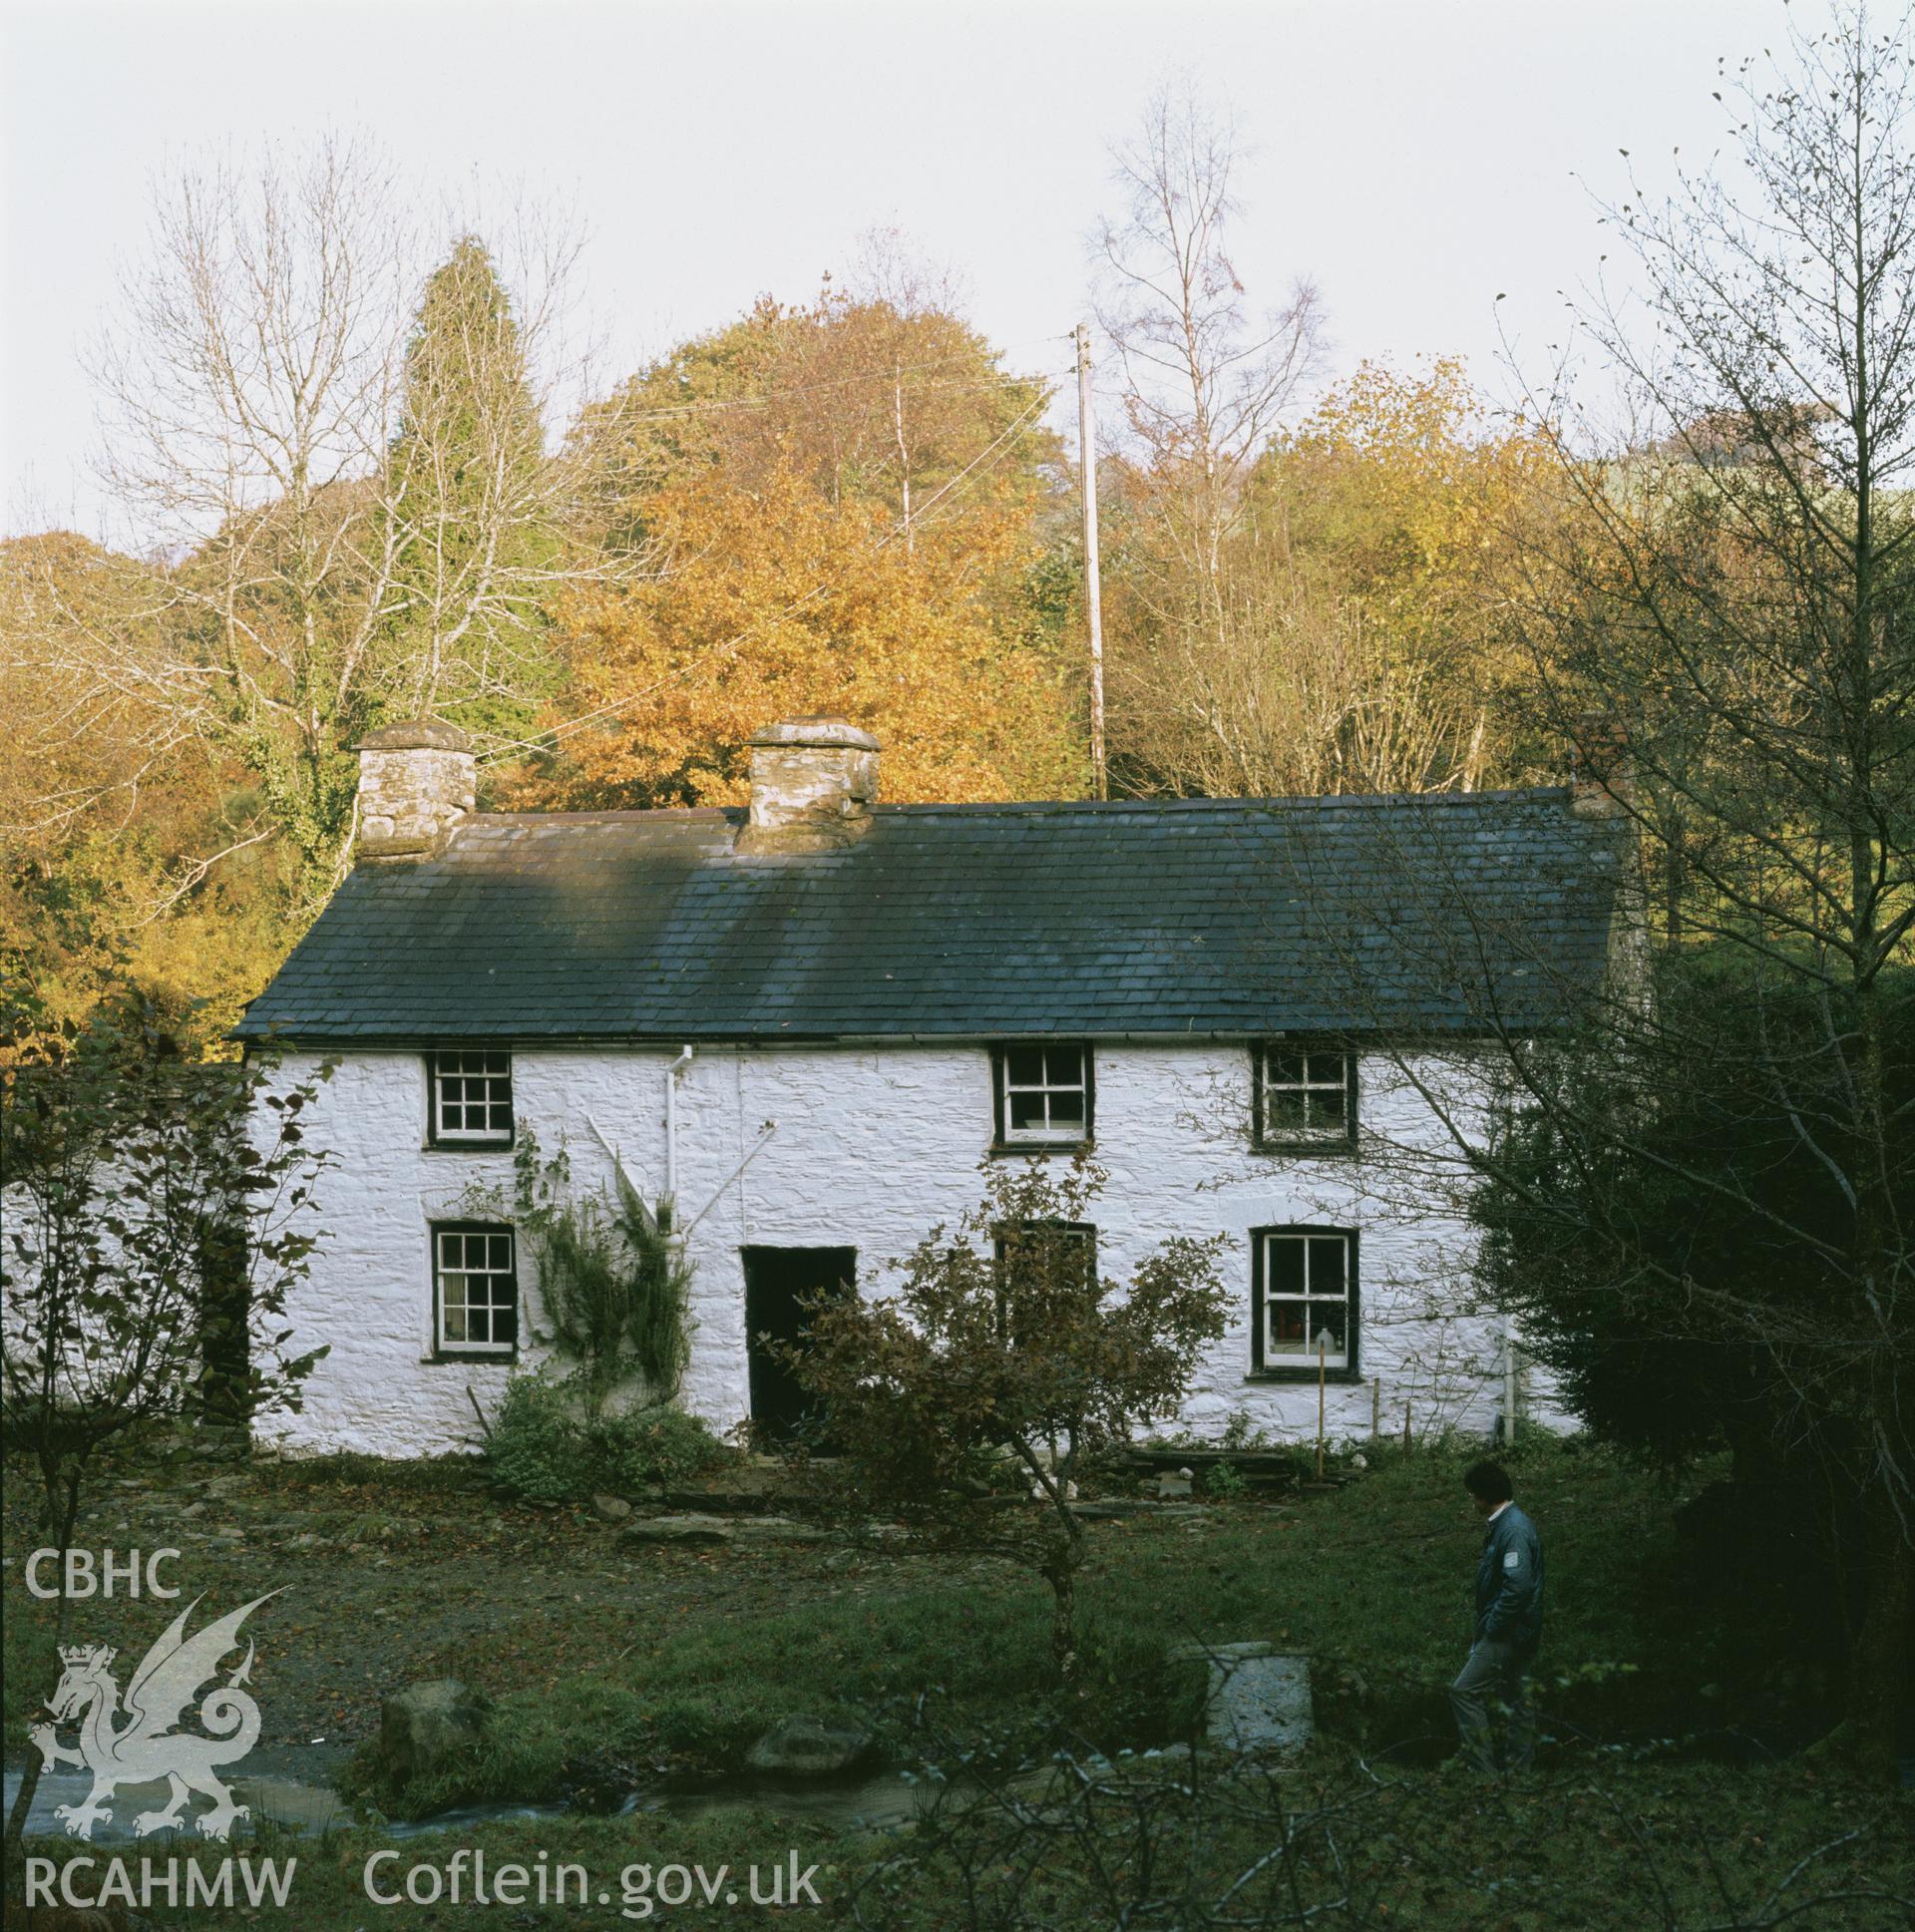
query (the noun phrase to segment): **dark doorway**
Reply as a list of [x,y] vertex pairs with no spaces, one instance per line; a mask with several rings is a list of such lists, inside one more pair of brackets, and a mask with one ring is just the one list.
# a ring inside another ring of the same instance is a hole
[[809,1417],[809,1403],[789,1368],[767,1352],[766,1341],[789,1342],[799,1339],[805,1327],[805,1313],[799,1304],[819,1292],[851,1293],[855,1286],[856,1250],[848,1247],[809,1248],[745,1247],[744,1255],[750,1406],[754,1437],[788,1441]]

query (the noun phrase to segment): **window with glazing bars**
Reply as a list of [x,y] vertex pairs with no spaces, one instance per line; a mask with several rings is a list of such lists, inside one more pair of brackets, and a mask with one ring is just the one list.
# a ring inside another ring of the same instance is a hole
[[1068,1144],[1089,1140],[1091,1130],[1092,1090],[1091,1048],[1084,1042],[1049,1042],[1041,1044],[1004,1046],[995,1051],[996,1137],[1001,1145]]
[[1352,1234],[1345,1230],[1312,1228],[1260,1230],[1257,1279],[1259,1357],[1255,1365],[1266,1370],[1295,1369],[1307,1374],[1323,1371],[1353,1371],[1356,1366],[1356,1289]]
[[516,1350],[518,1299],[515,1234],[509,1226],[476,1223],[440,1224],[433,1228],[437,1352],[509,1355]]
[[1354,1056],[1343,1051],[1273,1043],[1259,1049],[1256,1064],[1256,1137],[1261,1147],[1298,1149],[1348,1147],[1353,1141],[1356,1121]]
[[511,1053],[498,1050],[446,1049],[430,1055],[430,1139],[434,1145],[511,1144],[514,1129]]

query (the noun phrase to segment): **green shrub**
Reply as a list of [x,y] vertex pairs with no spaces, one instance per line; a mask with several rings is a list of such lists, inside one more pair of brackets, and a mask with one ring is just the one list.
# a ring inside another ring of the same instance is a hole
[[494,1474],[503,1485],[527,1500],[551,1503],[583,1499],[590,1491],[585,1434],[562,1385],[533,1374],[510,1379],[487,1445]]
[[1246,1493],[1248,1484],[1242,1474],[1229,1460],[1220,1460],[1209,1468],[1204,1479],[1206,1494],[1219,1501],[1231,1501],[1239,1499]]
[[681,1409],[669,1406],[654,1406],[600,1419],[588,1429],[591,1449],[602,1475],[601,1487],[619,1494],[652,1484],[671,1485],[715,1467],[736,1453],[717,1439],[703,1421]]
[[527,1500],[546,1503],[580,1502],[597,1492],[622,1494],[651,1485],[677,1483],[717,1465],[733,1453],[697,1418],[673,1407],[655,1406],[616,1415],[582,1418],[569,1383],[527,1373],[510,1381],[488,1444],[493,1472],[501,1484]]

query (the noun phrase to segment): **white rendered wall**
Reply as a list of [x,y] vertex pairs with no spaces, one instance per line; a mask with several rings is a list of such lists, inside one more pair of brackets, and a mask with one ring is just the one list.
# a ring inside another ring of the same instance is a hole
[[[1390,1145],[1361,1158],[1259,1155],[1247,1142],[1251,1058],[1242,1045],[1102,1045],[1096,1050],[1095,1157],[1110,1179],[1095,1208],[1101,1273],[1120,1282],[1169,1235],[1226,1235],[1223,1275],[1234,1299],[1230,1331],[1207,1352],[1181,1423],[1203,1437],[1220,1435],[1236,1410],[1276,1437],[1316,1435],[1318,1387],[1251,1379],[1251,1229],[1300,1221],[1360,1231],[1360,1382],[1328,1384],[1326,1421],[1332,1439],[1368,1436],[1374,1411],[1388,1434],[1400,1433],[1407,1403],[1417,1435],[1444,1425],[1486,1430],[1502,1402],[1499,1325],[1460,1312],[1472,1240],[1458,1213],[1445,1133],[1397,1067],[1365,1058],[1359,1072],[1364,1129]],[[748,1410],[742,1246],[855,1246],[861,1290],[883,1294],[893,1260],[977,1200],[991,1135],[990,1055],[982,1045],[700,1049],[678,1079],[678,1227],[690,1230],[692,1357],[682,1399],[722,1431]],[[425,1148],[426,1070],[421,1053],[355,1051],[344,1055],[311,1115],[310,1139],[337,1159],[316,1192],[325,1239],[289,1310],[302,1346],[330,1343],[298,1413],[268,1427],[287,1449],[423,1454],[473,1447],[479,1437],[473,1399],[490,1415],[510,1371],[503,1362],[432,1359],[431,1221],[466,1217],[475,1185],[511,1196],[512,1155]],[[514,1054],[515,1112],[548,1152],[566,1146],[575,1190],[607,1185],[611,1170],[600,1132],[650,1199],[665,1191],[665,1075],[673,1050],[530,1050]],[[538,1320],[531,1253],[522,1242],[520,1268]],[[1439,1157],[1418,1173],[1400,1151],[1419,1146]],[[317,1059],[291,1056],[282,1077],[306,1078]]]

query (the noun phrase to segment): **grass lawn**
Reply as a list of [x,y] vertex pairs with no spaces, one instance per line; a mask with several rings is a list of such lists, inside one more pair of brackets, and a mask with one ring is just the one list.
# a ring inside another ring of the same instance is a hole
[[[461,1785],[431,1792],[437,1802],[482,1795],[551,1796],[569,1760],[587,1750],[696,1766],[725,1764],[772,1722],[793,1712],[848,1707],[875,1722],[901,1760],[926,1747],[917,1726],[959,1737],[996,1733],[1013,1751],[1048,1720],[1048,1596],[1040,1584],[999,1564],[729,1551],[696,1561],[711,1575],[770,1568],[788,1593],[775,1606],[734,1601],[714,1616],[685,1601],[623,1635],[594,1667],[507,1696],[503,1740]],[[1250,1504],[1213,1509],[1195,1523],[1144,1519],[1095,1525],[1080,1597],[1090,1686],[1069,1720],[1104,1749],[1158,1744],[1188,1735],[1200,1704],[1203,1670],[1165,1662],[1180,1645],[1266,1639],[1314,1655],[1327,1721],[1379,1746],[1448,1735],[1444,1690],[1466,1650],[1479,1522],[1460,1490],[1458,1457],[1390,1455],[1340,1495],[1281,1510]],[[1677,1501],[1611,1458],[1543,1443],[1517,1462],[1522,1495],[1548,1539],[1550,1633],[1538,1666],[1546,1706],[1568,1729],[1600,1741],[1660,1738],[1767,1718],[1813,1674],[1771,1662],[1784,1642],[1762,1605],[1739,1595],[1712,1607],[1670,1520]]]
[[[211,1473],[190,1462],[106,1487],[82,1534],[93,1547],[181,1547],[176,1579],[213,1611],[283,1588],[251,1622],[267,1744],[357,1745],[375,1732],[381,1695],[424,1678],[456,1676],[500,1700],[499,1746],[452,1783],[407,1795],[412,1809],[478,1797],[551,1798],[569,1761],[585,1754],[693,1770],[724,1768],[766,1727],[792,1712],[853,1707],[910,1755],[909,1728],[928,1715],[954,1732],[1016,1726],[1047,1697],[1047,1595],[1039,1583],[1000,1564],[803,1544],[631,1548],[586,1512],[500,1503],[472,1467],[346,1462]],[[1073,1715],[1105,1746],[1156,1744],[1187,1733],[1201,1690],[1201,1670],[1163,1662],[1180,1644],[1266,1639],[1312,1653],[1333,1722],[1377,1743],[1443,1716],[1439,1696],[1465,1650],[1478,1523],[1460,1489],[1456,1456],[1389,1453],[1340,1494],[1278,1510],[1252,1502],[1209,1509],[1195,1522],[1138,1519],[1093,1525],[1081,1600],[1092,1695]],[[1652,1736],[1763,1714],[1782,1690],[1812,1693],[1765,1610],[1741,1595],[1713,1604],[1671,1521],[1680,1499],[1608,1456],[1542,1441],[1515,1461],[1520,1493],[1547,1538],[1549,1631],[1538,1667],[1553,1711],[1605,1738]],[[6,1718],[9,1756],[24,1747],[24,1720],[50,1687],[52,1606],[25,1595],[19,1559],[32,1546],[31,1490],[8,1484]],[[136,1651],[162,1627],[162,1606],[118,1597],[75,1606],[73,1637]]]
[[[1848,1789],[1804,1765],[1692,1762],[1654,1740],[1754,1726],[1776,1740],[1817,1704],[1814,1668],[1794,1668],[1777,1607],[1737,1586],[1713,1590],[1673,1523],[1681,1497],[1604,1454],[1541,1441],[1515,1458],[1518,1492],[1547,1539],[1550,1602],[1540,1701],[1562,1738],[1587,1733],[1522,1791],[1479,1790],[1426,1768],[1447,1740],[1441,1692],[1463,1653],[1479,1524],[1461,1491],[1457,1456],[1387,1452],[1341,1493],[1279,1510],[1252,1502],[1211,1508],[1193,1522],[1145,1518],[1093,1525],[1081,1598],[1092,1686],[1062,1717],[1103,1748],[1155,1745],[1190,1734],[1202,1669],[1165,1663],[1179,1644],[1267,1639],[1313,1654],[1328,1739],[1281,1802],[1336,1814],[1292,1860],[1295,1886],[1348,1883],[1354,1846],[1377,1926],[1725,1925],[1742,1879],[1772,1886],[1851,1815],[1862,1837],[1812,1863],[1799,1885],[1858,1858],[1873,1882],[1892,1865],[1870,1846],[1914,1839],[1906,1796]],[[83,1535],[90,1547],[180,1547],[175,1578],[211,1613],[283,1587],[250,1623],[265,1744],[362,1745],[376,1731],[380,1695],[425,1678],[456,1675],[497,1701],[490,1745],[426,1788],[374,1794],[405,1816],[476,1798],[551,1799],[582,1783],[721,1773],[780,1716],[855,1711],[901,1763],[992,1739],[1011,1755],[1059,1733],[1047,1682],[1047,1593],[1001,1564],[814,1545],[631,1546],[586,1513],[498,1502],[475,1469],[331,1463],[222,1471],[185,1460],[105,1488]],[[765,1838],[830,1866],[841,1903],[858,1888],[868,1922],[942,1928],[952,1900],[1015,1883],[1059,1887],[1055,1925],[1102,1925],[1095,1878],[1112,1860],[1081,1834],[1024,1835],[1014,1856],[987,1840],[988,1806],[966,1830],[879,1840],[778,1819],[763,1803],[725,1814],[505,1822],[410,1844],[400,1865],[469,1844],[524,1861],[541,1846],[612,1877],[628,1863],[766,1863]],[[6,1500],[6,1718],[9,1760],[52,1683],[51,1610],[23,1590],[32,1496],[15,1471]],[[283,1847],[299,1859],[300,1930],[437,1924],[450,1906],[409,1905],[369,1918],[360,1868],[385,1841],[376,1826]],[[1219,1885],[1268,1848],[1278,1796],[1268,1793],[1176,1821],[1177,1858],[1157,1860],[1153,1884]],[[118,1599],[77,1604],[69,1641],[111,1642],[137,1657],[179,1607]],[[491,1919],[514,1927],[601,1922],[571,1908],[527,1906]],[[1652,1896],[1660,1881],[1682,1905],[1674,1918]]]

